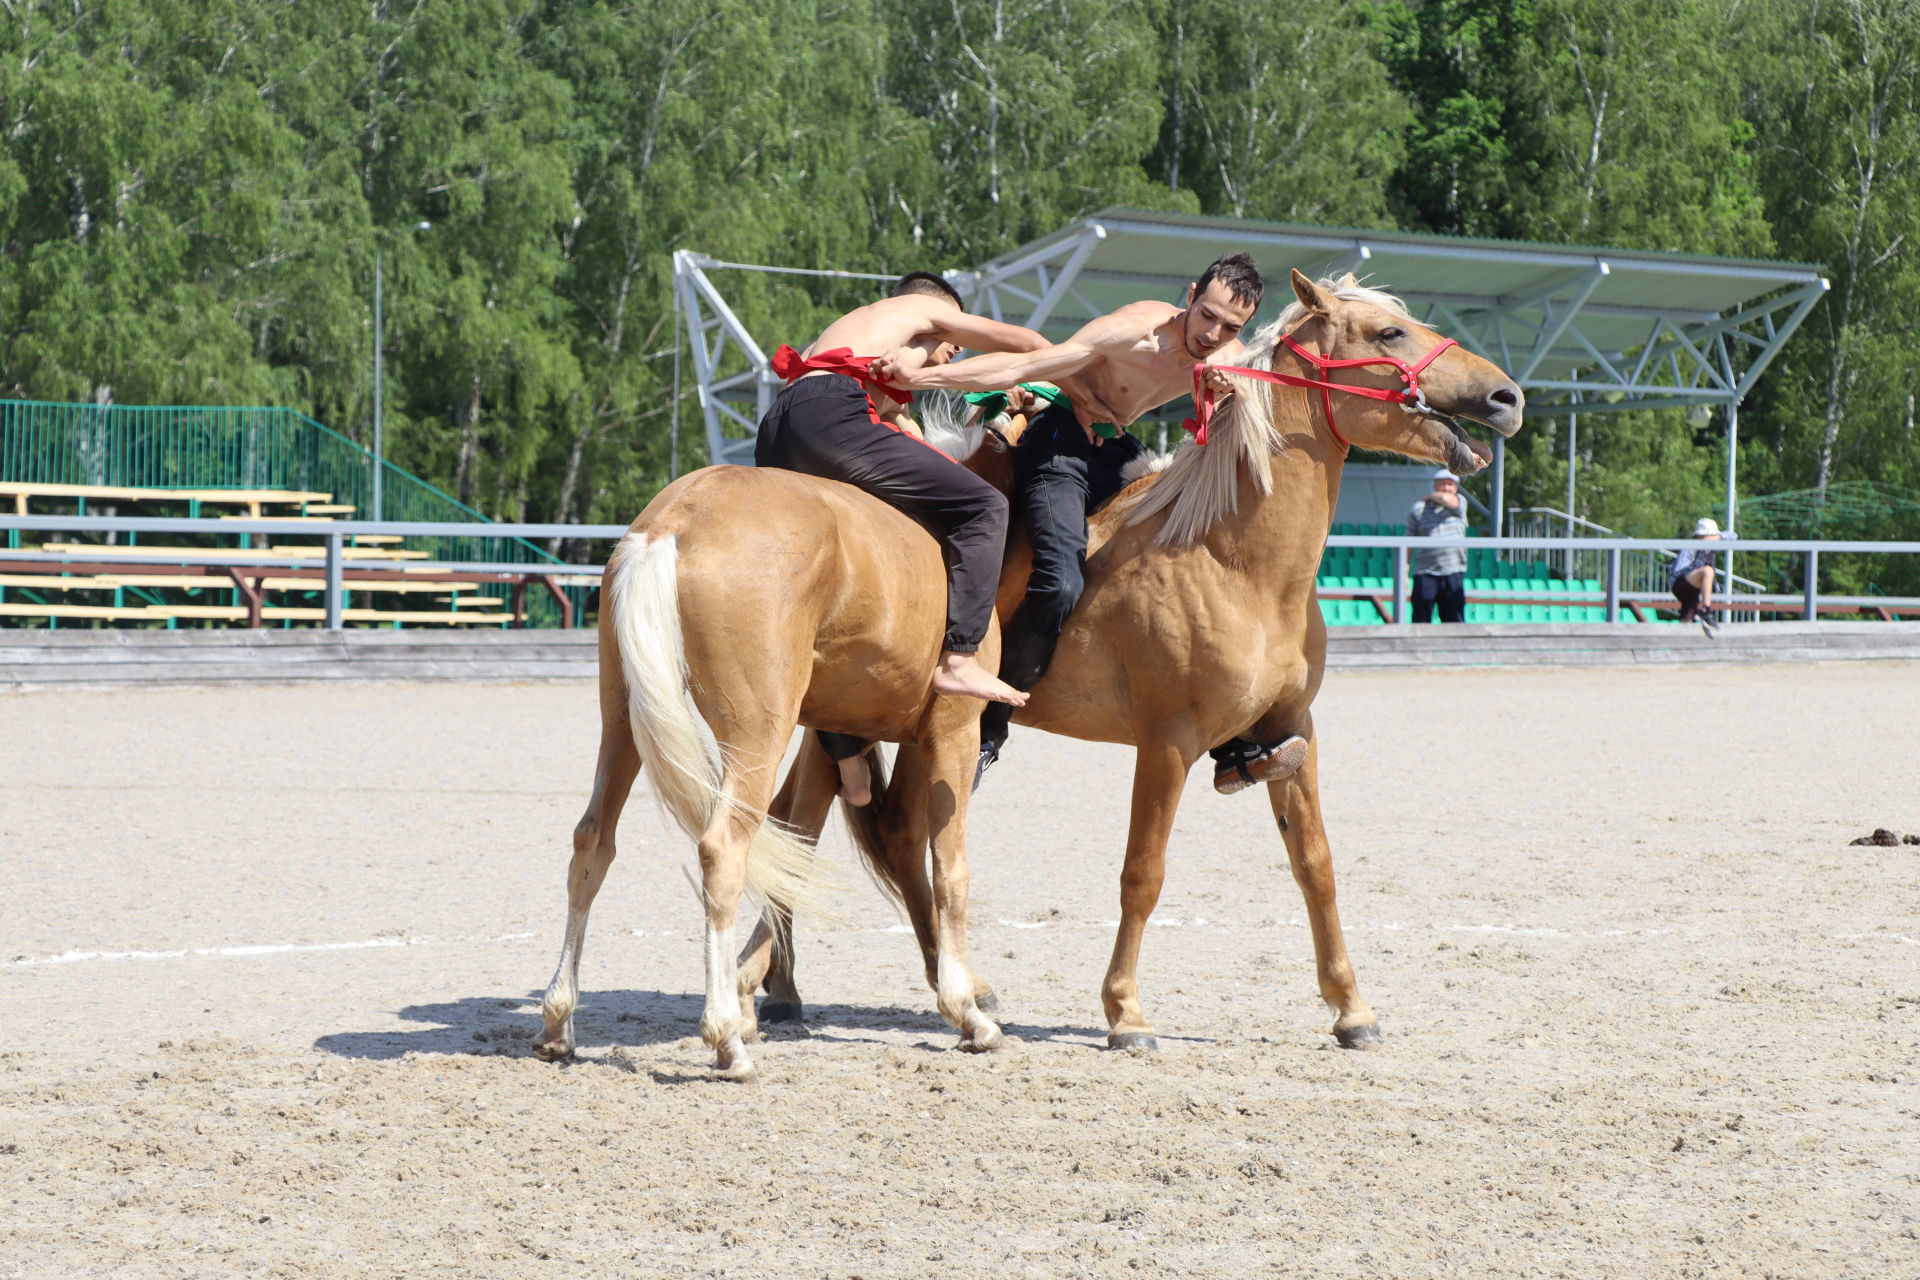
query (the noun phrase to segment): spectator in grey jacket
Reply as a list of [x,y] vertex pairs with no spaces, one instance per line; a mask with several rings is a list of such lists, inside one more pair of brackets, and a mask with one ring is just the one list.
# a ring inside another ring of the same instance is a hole
[[[1437,605],[1440,622],[1464,622],[1465,595],[1463,578],[1467,560],[1464,548],[1436,548],[1417,551],[1412,586],[1411,620],[1418,622],[1431,621]],[[1457,478],[1444,467],[1433,474],[1433,491],[1412,505],[1406,524],[1408,537],[1464,538],[1467,533],[1466,509]]]
[[[1717,625],[1712,618],[1712,594],[1715,577],[1714,558],[1716,552],[1710,545],[1679,551],[1671,568],[1670,587],[1680,605],[1679,618],[1682,623],[1697,621],[1710,638],[1716,635]],[[1692,537],[1709,543],[1736,537],[1731,531],[1723,534],[1714,519],[1703,517],[1696,522]]]

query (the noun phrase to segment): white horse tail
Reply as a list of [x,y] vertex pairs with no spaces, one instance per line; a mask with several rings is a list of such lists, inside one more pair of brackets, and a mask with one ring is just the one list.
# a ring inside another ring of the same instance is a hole
[[[618,545],[606,582],[605,607],[611,611],[628,697],[629,723],[640,757],[652,771],[653,788],[669,818],[697,842],[723,805],[746,808],[722,790],[721,748],[688,696],[688,677],[677,591],[678,539],[631,532]],[[799,910],[826,913],[829,885],[820,872],[813,847],[764,813],[752,814],[761,819],[749,846],[746,887],[757,896]]]

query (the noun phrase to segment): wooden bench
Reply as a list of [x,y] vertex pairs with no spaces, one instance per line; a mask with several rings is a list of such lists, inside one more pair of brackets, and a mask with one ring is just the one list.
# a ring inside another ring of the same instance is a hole
[[263,507],[283,505],[305,506],[310,503],[331,503],[332,493],[269,489],[176,489],[0,481],[0,497],[13,497],[17,515],[27,515],[29,498],[58,498],[85,501],[129,502],[195,502],[205,505],[239,505],[245,507],[252,518],[258,518]]

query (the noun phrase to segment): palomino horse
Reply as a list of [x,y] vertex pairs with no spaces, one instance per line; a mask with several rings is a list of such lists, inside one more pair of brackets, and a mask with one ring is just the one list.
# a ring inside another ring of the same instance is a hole
[[[1140,998],[1137,969],[1143,931],[1163,886],[1167,841],[1188,770],[1208,748],[1238,735],[1272,743],[1297,735],[1309,744],[1304,762],[1294,775],[1268,783],[1269,797],[1311,925],[1320,993],[1337,1014],[1332,1033],[1347,1048],[1378,1043],[1377,1019],[1359,994],[1338,918],[1331,861],[1320,813],[1311,705],[1322,681],[1327,641],[1314,583],[1350,446],[1390,451],[1469,474],[1483,469],[1491,453],[1452,423],[1455,416],[1476,419],[1509,437],[1520,428],[1524,401],[1518,386],[1497,367],[1412,321],[1395,298],[1345,281],[1314,283],[1296,271],[1291,279],[1298,301],[1249,343],[1250,373],[1201,442],[1188,442],[1165,470],[1133,483],[1093,520],[1084,595],[1068,622],[1052,664],[1015,722],[1075,737],[1136,747],[1130,825],[1121,877],[1121,920],[1101,994],[1112,1046],[1152,1048],[1156,1042]],[[853,823],[856,841],[909,905],[925,901],[924,845],[915,846],[912,825],[891,819],[892,788],[875,800],[880,812]],[[798,1007],[789,947],[772,947],[768,1004]],[[902,748],[894,782],[910,798],[927,765]],[[1003,617],[1019,601],[1024,579],[1015,556],[999,597]],[[913,919],[924,950],[940,934],[938,918]]]
[[[947,615],[945,577],[937,544],[906,516],[850,486],[785,471],[721,466],[692,473],[665,488],[634,523],[608,560],[599,635],[602,734],[593,792],[576,830],[568,878],[569,910],[560,961],[543,1001],[543,1027],[533,1051],[552,1061],[572,1053],[580,953],[589,909],[614,856],[614,829],[643,760],[669,816],[699,844],[700,894],[706,917],[706,1000],[700,1028],[721,1077],[747,1078],[754,1070],[743,1043],[754,1035],[752,1004],[739,1002],[734,935],[739,896],[750,887],[772,902],[799,906],[818,896],[811,849],[792,830],[817,835],[835,796],[834,768],[811,738],[767,822],[780,761],[797,724],[916,746],[926,787],[912,810],[921,859],[930,840],[935,868],[928,899],[909,908],[937,918],[934,974],[938,1006],[970,1049],[993,1049],[1004,1037],[978,1007],[967,963],[964,816],[978,740],[978,700],[933,696],[930,685]],[[981,649],[984,662],[998,661],[997,629]]]

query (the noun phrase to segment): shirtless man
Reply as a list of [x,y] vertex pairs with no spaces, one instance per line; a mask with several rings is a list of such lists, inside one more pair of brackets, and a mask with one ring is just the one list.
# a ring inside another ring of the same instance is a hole
[[[915,361],[910,351],[874,363],[873,374],[902,388],[996,391],[1030,381],[1052,381],[1066,394],[1033,418],[1015,453],[1015,492],[1030,522],[1034,567],[1026,596],[1004,632],[1001,677],[1018,689],[1030,689],[1045,673],[1065,622],[1083,591],[1088,514],[1120,490],[1124,468],[1145,450],[1125,429],[1142,415],[1191,391],[1194,363],[1233,364],[1245,351],[1238,337],[1262,301],[1263,279],[1249,256],[1235,253],[1214,261],[1188,289],[1185,309],[1155,301],[1135,302],[1090,322],[1065,342],[1043,350],[973,358],[943,366]],[[1237,740],[1216,750],[1216,788],[1229,792],[1263,779],[1260,764],[1290,760],[1296,751]],[[1011,708],[994,705],[983,716],[981,753],[974,785],[998,756],[1010,730]],[[1233,390],[1226,374],[1207,375],[1217,394]],[[1015,393],[1013,408],[1031,403]]]
[[[966,314],[955,291],[940,276],[917,271],[901,278],[888,297],[857,309],[833,322],[801,353],[783,345],[774,355],[773,370],[788,382],[759,424],[754,462],[850,483],[905,512],[940,540],[948,576],[948,618],[942,653],[930,680],[934,691],[1022,706],[1028,695],[985,670],[975,656],[992,618],[1008,518],[1008,502],[996,488],[921,439],[905,408],[912,395],[894,378],[876,379],[868,369],[877,355],[886,354],[901,377],[948,363],[963,346],[998,352],[1029,352],[1048,345],[1035,331]],[[841,735],[822,734],[822,741],[841,767],[843,795],[858,805],[870,797],[861,755],[865,744]]]

